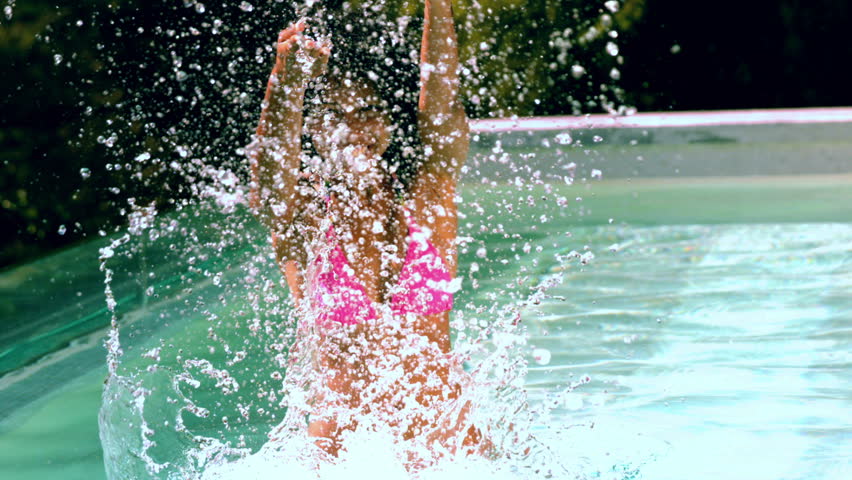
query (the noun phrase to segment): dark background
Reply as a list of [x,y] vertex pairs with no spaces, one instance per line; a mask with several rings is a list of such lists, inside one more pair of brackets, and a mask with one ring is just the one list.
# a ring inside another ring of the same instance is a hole
[[[192,160],[246,174],[243,159],[234,152],[247,142],[255,121],[270,63],[259,49],[295,16],[285,3],[256,0],[251,11],[237,8],[238,2],[208,2],[201,14],[195,1],[94,0],[77,2],[18,0],[10,18],[0,12],[0,56],[4,68],[0,91],[0,268],[25,262],[59,248],[120,228],[130,202],[144,206],[153,200],[161,211],[198,193],[192,189],[198,175],[171,163]],[[484,86],[497,97],[492,105],[468,105],[472,117],[517,114],[521,116],[603,112],[597,98],[604,83],[616,103],[647,111],[852,106],[852,94],[847,73],[852,54],[850,3],[839,0],[805,0],[685,2],[678,0],[627,0],[613,17],[622,63],[604,53],[605,36],[572,46],[568,61],[547,69],[549,32],[571,25],[576,36],[600,23],[604,2],[558,0],[522,2],[479,2],[495,10],[472,32],[459,25],[462,52],[474,51],[487,35],[495,53],[468,91]],[[581,81],[570,75],[571,64],[582,63],[589,72]],[[416,4],[392,1],[397,11],[416,11]],[[621,74],[619,80],[609,80],[608,71],[616,65]],[[151,159],[133,162],[143,152],[153,152]],[[523,95],[516,95],[514,87],[524,83]],[[187,145],[192,155],[181,155],[181,145]]]

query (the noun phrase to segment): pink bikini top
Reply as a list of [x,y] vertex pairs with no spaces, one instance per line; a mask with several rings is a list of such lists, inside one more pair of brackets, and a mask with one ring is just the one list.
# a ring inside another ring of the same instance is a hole
[[[395,318],[410,313],[420,315],[431,315],[451,310],[453,305],[452,278],[440,255],[425,233],[415,224],[406,210],[406,220],[408,224],[407,253],[399,277],[397,286],[392,289],[389,307]],[[326,233],[331,249],[325,259],[322,255],[315,259],[314,266],[317,270],[311,285],[310,298],[317,314],[317,322],[322,325],[331,322],[354,324],[377,318],[377,306],[368,296],[365,289],[347,260],[332,227]]]

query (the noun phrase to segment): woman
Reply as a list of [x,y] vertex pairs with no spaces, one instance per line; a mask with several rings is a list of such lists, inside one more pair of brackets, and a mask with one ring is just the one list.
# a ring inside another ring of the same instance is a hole
[[[333,68],[336,45],[307,38],[303,20],[279,34],[276,62],[271,74],[251,156],[253,209],[271,231],[274,248],[300,315],[301,332],[316,332],[315,364],[321,378],[313,396],[308,432],[326,452],[336,456],[346,433],[359,426],[364,418],[378,419],[403,439],[439,444],[448,451],[478,448],[480,432],[467,422],[467,406],[458,401],[464,374],[450,354],[449,312],[455,284],[457,214],[455,191],[460,170],[468,151],[468,122],[459,98],[458,57],[450,0],[426,0],[420,59],[420,85],[414,125],[399,121],[406,107],[393,99],[406,97],[403,90],[383,97],[375,71],[358,72],[355,64]],[[397,140],[413,134],[417,140],[400,149]],[[303,143],[317,155],[305,154]]]

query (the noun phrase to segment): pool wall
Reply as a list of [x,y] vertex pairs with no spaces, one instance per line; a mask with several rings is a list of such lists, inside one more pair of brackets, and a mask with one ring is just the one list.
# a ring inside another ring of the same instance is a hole
[[[527,164],[533,169],[549,171],[553,165],[577,164],[576,177],[590,178],[592,169],[601,170],[603,179],[655,179],[664,178],[832,175],[852,173],[852,108],[768,110],[637,114],[626,117],[603,116],[506,119],[474,121],[473,161],[484,159],[474,166],[469,161],[465,182],[478,182],[483,176],[491,177],[506,170],[506,164],[485,160],[499,142],[503,150],[517,158],[534,147],[550,144],[563,158],[544,155],[528,158]],[[560,144],[559,134],[570,134],[570,144]]]

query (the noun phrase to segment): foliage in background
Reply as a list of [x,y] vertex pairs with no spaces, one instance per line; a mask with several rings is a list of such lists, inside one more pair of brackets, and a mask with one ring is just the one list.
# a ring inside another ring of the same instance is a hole
[[[15,263],[84,237],[106,234],[131,210],[151,206],[160,210],[179,207],[183,199],[205,195],[203,190],[239,183],[232,173],[245,174],[245,160],[239,153],[253,129],[271,61],[271,44],[278,30],[296,18],[293,5],[278,1],[229,3],[120,0],[58,6],[49,1],[35,0],[15,5],[0,28],[0,49],[14,73],[0,83],[5,109],[0,137],[3,174],[0,186],[2,228],[0,266]],[[581,0],[481,1],[463,0],[455,6],[465,73],[465,96],[471,116],[550,114],[613,109],[621,92],[609,85],[608,69],[621,58],[605,53],[605,43],[614,41],[601,33],[578,49],[576,36],[597,28],[603,34],[614,21],[603,3],[593,6]],[[383,4],[390,17],[422,15],[422,2],[391,0]],[[605,83],[598,84],[590,70],[606,68]],[[582,76],[571,67],[585,65]],[[351,8],[369,8],[358,0]]]
[[[607,112],[625,113],[624,92],[617,84],[624,59],[619,53],[619,31],[629,30],[642,17],[646,0],[634,0],[590,2],[586,0],[459,0],[453,3],[463,66],[464,94],[469,114],[474,117],[551,115]],[[410,0],[389,0],[386,4],[393,16],[422,16],[422,2]]]
[[88,17],[93,8],[100,6],[96,1],[84,6],[58,8],[48,1],[18,2],[14,9],[14,17],[7,10],[0,26],[0,55],[3,59],[5,75],[0,80],[0,97],[3,103],[0,119],[0,247],[0,266],[23,260],[68,243],[86,231],[93,232],[119,215],[110,206],[104,194],[113,181],[110,175],[101,175],[82,182],[81,169],[106,164],[106,158],[89,137],[79,135],[81,131],[95,127],[104,120],[99,115],[102,107],[122,95],[100,71],[104,68],[96,47],[103,34],[95,25],[78,25],[65,21],[72,12],[78,17]]
[[[291,3],[274,0],[215,2],[160,0],[94,0],[73,3],[47,0],[0,0],[0,51],[6,67],[0,86],[3,111],[0,123],[0,268],[117,227],[128,212],[138,208],[179,209],[183,198],[203,196],[206,189],[228,190],[245,179],[245,160],[240,153],[253,129],[271,60],[271,38],[297,15]],[[852,52],[845,34],[851,6],[839,0],[760,0],[745,3],[726,0],[688,11],[681,2],[673,0],[461,0],[454,2],[463,64],[464,97],[472,117],[498,116],[561,115],[598,112],[629,113],[633,105],[639,110],[755,108],[852,104],[852,91],[837,68]],[[388,0],[384,3],[391,16],[420,14],[422,6],[419,0]],[[354,0],[356,8],[370,0]]]

